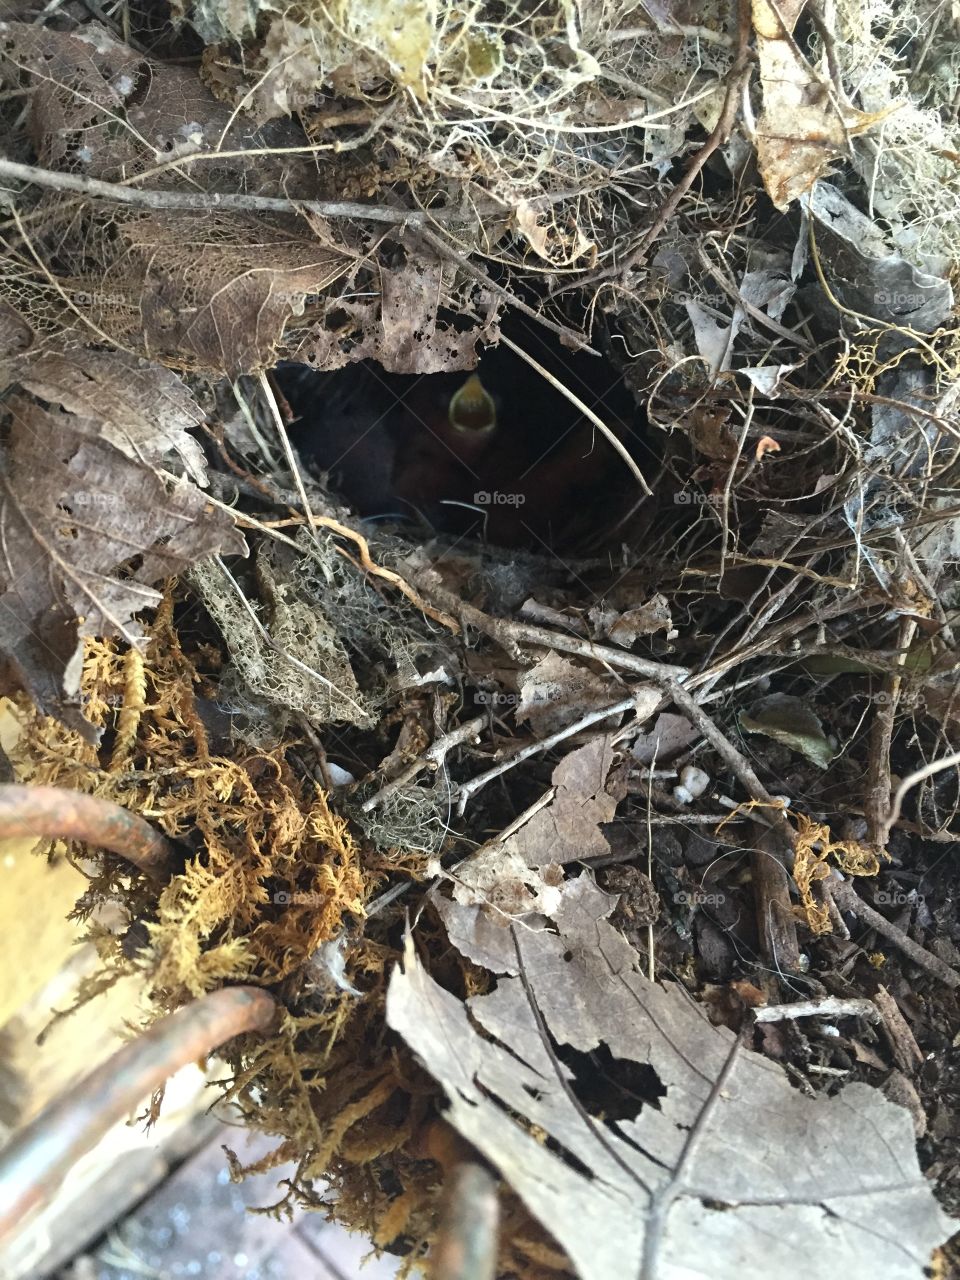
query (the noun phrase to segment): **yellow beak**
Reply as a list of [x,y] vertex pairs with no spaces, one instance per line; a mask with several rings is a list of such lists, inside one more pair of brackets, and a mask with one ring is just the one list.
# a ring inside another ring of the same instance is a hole
[[452,428],[456,431],[476,436],[488,434],[494,430],[497,424],[496,406],[493,399],[484,387],[477,374],[472,374],[451,398],[449,405],[449,421]]

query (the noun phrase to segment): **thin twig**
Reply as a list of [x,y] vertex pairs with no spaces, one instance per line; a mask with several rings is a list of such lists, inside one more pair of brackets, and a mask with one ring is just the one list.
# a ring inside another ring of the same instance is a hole
[[[121,204],[158,210],[203,211],[224,210],[233,212],[294,214],[304,211],[328,218],[348,218],[397,226],[417,226],[452,219],[464,221],[462,210],[410,210],[376,206],[349,201],[319,200],[265,196],[241,193],[193,192],[146,189],[38,167],[0,158],[0,178],[17,180],[57,191],[68,191]],[[229,153],[219,152],[202,153],[181,157],[175,163],[180,164],[202,159],[223,160]],[[297,150],[312,152],[316,147],[304,147]]]
[[891,780],[890,758],[892,738],[903,679],[902,674],[908,651],[917,629],[917,622],[911,617],[902,617],[900,621],[897,659],[899,671],[886,675],[870,735],[867,790],[864,799],[864,812],[868,826],[867,841],[877,852],[885,850],[891,824],[886,821],[890,802]]
[[[370,556],[368,541],[360,533],[339,521],[323,516],[314,516],[314,525],[326,528],[353,541],[357,547],[360,554],[359,568],[393,585],[423,613],[447,628],[455,634],[459,634],[461,629],[455,618],[445,612],[434,609],[397,573],[375,563]],[[343,556],[356,565],[346,552],[338,548]]]
[[556,787],[550,787],[534,802],[523,811],[505,828],[491,840],[489,840],[471,855],[472,856],[494,845],[503,843],[520,830],[538,813],[552,803],[556,793]]
[[453,262],[465,273],[486,289],[499,296],[514,309],[573,345],[573,349],[596,355],[600,355],[587,341],[583,334],[569,327],[556,323],[528,304],[507,288],[493,280],[489,275],[471,262],[464,252],[452,245],[425,226],[413,228],[416,235],[444,258]]
[[[494,847],[503,843],[523,827],[539,812],[551,803],[556,793],[556,787],[551,787],[546,791],[530,806],[520,814],[503,830],[496,835],[445,868],[445,873],[453,873],[468,862]],[[385,891],[365,907],[365,914],[368,918],[382,910],[413,887],[414,882],[408,880],[396,885]],[[438,884],[439,880],[435,879],[427,889],[428,893]]]
[[751,864],[760,934],[766,959],[777,972],[793,972],[798,968],[800,952],[795,920],[791,907],[789,875],[784,862],[792,856],[795,844],[795,833],[780,802],[770,795],[747,760],[732,744],[699,705],[691,693],[674,680],[666,686],[674,702],[696,726],[743,785],[752,799],[764,806],[764,816],[779,838],[778,848],[766,836],[761,838],[757,848],[751,851]]
[[674,680],[668,680],[664,686],[674,702],[696,726],[743,785],[753,800],[757,801],[771,811],[768,815],[774,827],[787,843],[787,847],[792,849],[796,837],[782,806],[766,789],[745,757],[739,752],[698,704],[692,694]]
[[731,299],[737,307],[741,308],[758,324],[764,327],[798,348],[802,352],[811,353],[814,348],[801,334],[782,325],[771,317],[762,309],[743,297],[741,290],[735,284],[728,280],[713,262],[702,243],[697,246],[700,261],[710,276]]
[[924,1060],[924,1056],[907,1022],[889,991],[882,984],[874,994],[873,1001],[881,1018],[897,1064],[904,1072],[913,1072]]
[[462,816],[469,800],[481,789],[491,781],[510,770],[523,761],[537,754],[547,751],[578,732],[608,717],[621,714],[636,706],[636,698],[631,696],[607,707],[592,711],[571,724],[544,739],[532,741],[509,757],[482,774],[459,786],[457,791],[458,811]]
[[923,589],[930,603],[932,614],[940,624],[942,638],[951,649],[957,649],[956,639],[940,597],[940,592],[930,581],[919,564],[912,548],[900,528],[894,528],[892,532],[898,548],[904,556],[911,574]]
[[[728,466],[721,497],[720,512],[720,520],[722,533],[719,560],[718,591],[725,575],[730,543],[730,511],[734,482],[737,477],[737,468],[755,414],[754,389],[751,383],[748,394],[748,402],[739,437],[736,443],[734,455]],[[741,482],[747,478],[741,474]]]
[[[653,795],[653,786],[656,763],[656,758],[660,745],[659,738],[654,745],[653,757],[649,766],[648,777],[646,816],[647,858],[647,875],[649,882],[653,886],[653,834],[652,829]],[[648,978],[651,983],[655,981],[654,921],[650,921],[647,925]]]
[[[336,549],[356,567],[391,584],[425,614],[456,634],[460,633],[460,625],[454,617],[431,606],[397,573],[377,564],[372,560],[366,538],[348,525],[326,516],[312,516],[314,527],[325,528],[354,542],[360,554],[359,564],[341,548]],[[240,527],[248,527],[264,533],[303,554],[311,554],[308,550],[280,530],[285,527],[305,525],[305,518],[299,515],[277,521],[260,521],[205,493],[205,500],[232,515]],[[168,472],[160,472],[165,479],[173,480],[177,479]]]
[[259,378],[260,389],[272,418],[290,471],[305,515],[309,523],[311,535],[316,542],[315,520],[306,491],[301,472],[292,448],[283,418],[280,412],[272,385],[265,372],[260,371]]
[[440,737],[417,759],[409,763],[399,775],[384,786],[379,792],[365,800],[361,806],[363,812],[368,813],[381,805],[393,795],[411,782],[423,769],[430,768],[437,770],[441,768],[449,751],[470,740],[479,741],[479,734],[487,722],[487,717],[483,715],[472,719]]
[[635,460],[625,446],[608,425],[571,390],[521,347],[510,339],[506,334],[501,333],[500,341],[516,354],[580,411],[601,433],[625,462],[646,496],[653,496],[652,491]]
[[520,606],[519,613],[522,617],[535,624],[542,624],[568,630],[574,634],[587,637],[589,633],[586,623],[580,618],[565,613],[530,597]]
[[656,1188],[647,1213],[647,1221],[639,1280],[655,1280],[661,1271],[662,1241],[671,1207],[679,1196],[689,1191],[687,1175],[694,1166],[696,1156],[716,1120],[715,1112],[721,1098],[728,1097],[727,1088],[743,1049],[742,1032],[734,1037],[725,1060],[702,1105],[692,1126],[687,1130],[679,1155],[675,1159],[671,1177]]
[[[769,828],[757,833],[756,842],[750,848],[751,877],[756,907],[756,914],[762,953],[769,971],[762,975],[762,984],[768,999],[775,998],[774,978],[799,972],[800,966],[800,949],[790,891],[790,877],[785,864],[785,851],[782,843]],[[759,811],[751,816],[759,817]]]
[[880,1021],[880,1012],[871,1000],[864,998],[854,998],[846,999],[830,996],[824,998],[779,1005],[773,1005],[757,1008],[752,1011],[752,1020],[757,1023],[763,1023],[811,1017],[862,1017],[873,1023]]
[[630,672],[652,680],[684,679],[690,674],[686,668],[653,661],[621,649],[596,644],[586,639],[526,623],[495,617],[464,601],[455,593],[433,579],[437,576],[425,571],[416,573],[414,580],[424,595],[434,598],[464,623],[498,642],[512,655],[517,655],[521,644],[537,646],[605,663],[611,668]]
[[892,943],[917,965],[938,978],[952,989],[960,988],[960,975],[936,956],[912,940],[904,932],[861,899],[849,881],[844,881],[837,876],[823,881],[824,890],[832,895],[840,909],[854,914],[862,924],[878,933]]
[[821,605],[805,613],[792,616],[777,624],[770,626],[765,636],[747,643],[739,641],[736,647],[685,682],[687,688],[711,687],[726,672],[758,657],[767,655],[772,649],[808,629],[856,610],[862,606],[859,598],[846,596]]
[[669,36],[680,36],[686,39],[699,40],[722,47],[729,48],[733,45],[732,37],[703,25],[682,24],[673,20],[669,14],[664,14],[663,17],[650,19],[649,25],[631,28],[617,28],[609,31],[597,33],[600,39],[607,44],[639,40],[654,34]]

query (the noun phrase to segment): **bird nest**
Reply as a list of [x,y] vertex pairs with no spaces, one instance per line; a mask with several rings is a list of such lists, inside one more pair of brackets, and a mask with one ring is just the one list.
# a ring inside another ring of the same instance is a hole
[[[590,1132],[630,1094],[649,1118],[663,1096],[649,1079],[609,1068],[611,1031],[585,1047],[536,1009],[545,973],[617,934],[636,968],[683,983],[744,1038],[749,1008],[790,994],[873,993],[871,961],[846,949],[851,926],[885,940],[902,990],[944,983],[952,962],[927,947],[935,916],[918,914],[910,937],[890,909],[920,879],[936,898],[938,850],[957,833],[955,624],[958,340],[951,283],[957,230],[955,39],[940,6],[748,7],[664,13],[628,3],[263,5],[196,0],[161,22],[154,4],[130,5],[125,36],[64,5],[43,25],[31,4],[0,26],[0,62],[12,148],[0,314],[5,343],[4,658],[23,731],[14,762],[22,779],[94,792],[147,815],[181,846],[183,868],[160,888],[103,855],[80,904],[104,960],[86,995],[137,969],[161,1013],[232,981],[265,986],[283,1006],[280,1031],[233,1042],[229,1093],[248,1121],[279,1138],[272,1163],[294,1162],[282,1203],[323,1207],[415,1264],[435,1236],[443,1174],[477,1146],[519,1191],[504,1198],[500,1274],[592,1274],[562,1213],[524,1182],[520,1149],[468,1122],[469,1088],[415,1031],[430,1020],[472,1046],[480,1028],[572,1091]],[[502,1091],[497,1115],[571,1179],[603,1165],[549,1114]],[[753,1044],[773,1058],[830,1066],[826,1032],[791,1046],[757,1030]],[[513,1042],[489,1010],[520,990],[530,1039]],[[95,922],[105,899],[124,902],[131,926],[120,935]],[[524,951],[523,929],[566,941],[557,956]]]

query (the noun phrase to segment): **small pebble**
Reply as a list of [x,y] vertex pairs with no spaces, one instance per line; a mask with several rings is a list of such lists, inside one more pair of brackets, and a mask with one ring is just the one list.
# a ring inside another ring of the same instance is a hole
[[332,761],[327,760],[326,768],[330,781],[335,786],[340,786],[349,785],[355,783],[356,779],[353,774],[346,769]]
[[692,765],[688,765],[682,769],[680,776],[680,783],[693,799],[699,798],[705,792],[711,781],[709,774],[700,768]]

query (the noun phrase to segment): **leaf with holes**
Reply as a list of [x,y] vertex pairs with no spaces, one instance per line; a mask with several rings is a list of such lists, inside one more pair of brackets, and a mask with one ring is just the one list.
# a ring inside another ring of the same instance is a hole
[[836,1097],[811,1099],[792,1089],[779,1066],[747,1050],[727,1028],[715,1027],[681,988],[652,984],[641,975],[638,953],[604,919],[614,902],[585,876],[567,883],[556,932],[527,923],[496,929],[476,911],[485,965],[500,976],[495,990],[464,1002],[439,986],[423,969],[408,938],[403,969],[392,974],[387,1018],[446,1090],[449,1122],[489,1160],[569,1255],[581,1280],[740,1280],[777,1275],[809,1280],[843,1275],[846,1280],[921,1280],[933,1249],[952,1233],[917,1165],[910,1115],[864,1084],[850,1084]]

